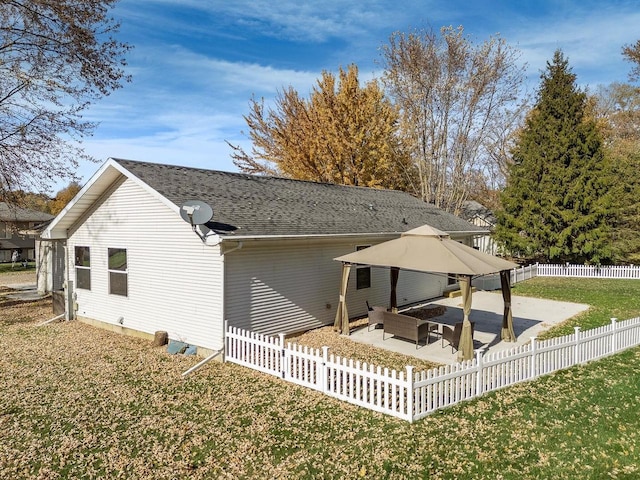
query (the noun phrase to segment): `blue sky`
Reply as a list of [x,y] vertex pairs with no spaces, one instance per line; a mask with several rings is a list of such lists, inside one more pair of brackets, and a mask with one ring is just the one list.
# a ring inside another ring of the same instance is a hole
[[[96,104],[86,113],[85,118],[100,123],[94,135],[84,141],[85,150],[101,162],[110,157],[117,157],[230,171],[235,171],[225,139],[249,149],[244,119],[252,94],[271,102],[279,90],[291,85],[305,98],[323,70],[334,72],[353,63],[359,66],[361,82],[379,75],[380,48],[394,31],[408,32],[412,29],[463,25],[466,34],[479,43],[496,33],[521,52],[521,63],[526,64],[530,89],[537,89],[540,73],[557,48],[562,48],[582,87],[627,80],[631,65],[621,57],[621,48],[640,39],[640,1],[552,0],[422,0],[325,0],[314,2],[278,0],[122,0],[111,13],[121,24],[119,39],[134,46],[128,57],[132,82]],[[98,169],[100,164],[82,163],[78,172],[84,183]]]

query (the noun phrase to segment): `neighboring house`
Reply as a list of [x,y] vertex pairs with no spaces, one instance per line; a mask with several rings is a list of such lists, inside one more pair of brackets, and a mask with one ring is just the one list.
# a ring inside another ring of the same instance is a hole
[[40,224],[54,218],[51,214],[10,205],[4,202],[0,202],[0,262],[11,262],[13,251],[17,251],[21,259],[34,260],[36,256],[35,249],[35,241],[37,234],[34,228]]
[[498,251],[497,245],[490,235],[496,224],[497,220],[493,212],[481,204],[475,201],[466,201],[463,205],[460,217],[479,228],[485,231],[485,233],[474,236],[472,246],[481,251],[493,255],[497,255]]
[[[402,192],[345,186],[114,159],[109,159],[41,235],[44,241],[56,246],[58,254],[67,250],[66,297],[71,306],[66,315],[119,331],[149,335],[166,330],[171,338],[198,346],[203,353],[224,347],[224,323],[267,334],[292,333],[330,324],[334,322],[340,289],[341,264],[332,259],[352,251],[399,236],[401,232],[427,223],[467,243],[479,230],[463,220]],[[348,298],[352,316],[366,314],[366,301],[379,305],[389,300],[389,273],[383,269],[353,268]],[[440,296],[447,282],[443,276],[402,271],[397,290],[401,304]],[[213,208],[213,217],[205,224],[191,228],[181,207],[188,201],[201,200]]]

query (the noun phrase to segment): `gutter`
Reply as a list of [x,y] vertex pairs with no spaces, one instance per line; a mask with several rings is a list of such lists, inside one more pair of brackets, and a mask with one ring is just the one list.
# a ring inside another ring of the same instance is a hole
[[[324,239],[345,238],[370,237],[374,236],[379,237],[396,237],[405,232],[363,232],[361,233],[337,234],[317,234],[295,235],[256,235],[220,236],[221,239],[219,243],[230,241],[255,240],[273,240],[296,239]],[[473,230],[469,231],[445,231],[451,236],[486,235],[490,233],[488,230]]]

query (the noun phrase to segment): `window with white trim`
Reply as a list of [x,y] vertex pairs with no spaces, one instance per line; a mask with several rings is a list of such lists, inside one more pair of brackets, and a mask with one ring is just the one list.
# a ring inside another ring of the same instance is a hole
[[128,296],[128,281],[127,258],[127,250],[120,248],[108,248],[108,264],[109,286],[109,293],[115,295]]
[[90,251],[90,247],[76,246],[75,249],[75,260],[76,282],[76,288],[82,289],[91,290],[91,270]]

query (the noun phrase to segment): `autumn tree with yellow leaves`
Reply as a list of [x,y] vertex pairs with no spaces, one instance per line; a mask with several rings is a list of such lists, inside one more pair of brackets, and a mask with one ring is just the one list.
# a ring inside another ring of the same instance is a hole
[[233,163],[243,172],[285,176],[291,178],[339,184],[398,189],[405,189],[412,177],[412,170],[398,135],[398,111],[386,97],[376,80],[360,85],[357,66],[351,64],[346,71],[340,67],[338,77],[325,70],[307,99],[303,98],[291,86],[280,92],[273,108],[265,108],[264,100],[250,99],[250,114],[244,116],[253,145],[250,153],[231,143]]

